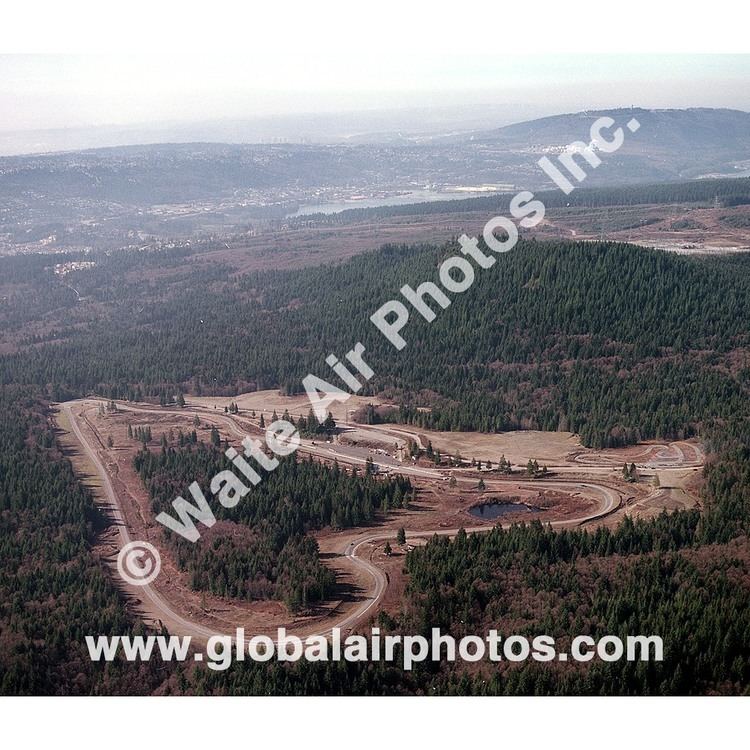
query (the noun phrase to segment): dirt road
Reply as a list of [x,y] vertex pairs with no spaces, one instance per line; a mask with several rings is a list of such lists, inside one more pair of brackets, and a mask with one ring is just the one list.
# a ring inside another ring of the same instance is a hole
[[[330,616],[315,627],[315,634],[329,636],[334,628],[351,629],[370,617],[385,593],[388,582],[385,572],[364,556],[363,551],[393,539],[393,530],[375,532],[366,530],[353,538],[348,535],[334,551],[366,575],[372,581],[365,597],[347,612]],[[100,477],[103,497],[99,498],[109,511],[116,525],[121,547],[131,541],[122,505],[100,454],[107,450],[101,445],[93,446],[78,423],[86,409],[97,408],[107,401],[96,399],[85,399],[61,404],[60,408],[66,417],[73,435]],[[570,527],[603,518],[621,507],[622,497],[615,489],[597,481],[585,481],[573,477],[549,479],[543,482],[527,481],[522,486],[532,490],[558,490],[569,494],[582,493],[597,500],[596,505],[577,517],[551,522],[552,527]],[[198,640],[205,640],[218,631],[182,615],[152,583],[145,586],[129,587],[131,593],[142,601],[151,617],[162,622],[172,634],[189,635]],[[258,429],[238,418],[200,408],[170,409],[118,403],[118,411],[175,416],[198,416],[208,422],[224,425],[234,436],[245,437],[249,431],[246,427]],[[352,465],[365,463],[366,459],[340,446],[319,445],[310,440],[303,440],[299,450],[317,457]],[[446,479],[445,471],[406,464],[398,466],[398,472],[420,482]],[[424,539],[436,535],[455,536],[460,528],[438,528],[429,530],[407,531],[407,540]],[[676,451],[648,450],[648,459],[655,461],[659,456],[672,467],[679,458]],[[380,426],[378,432],[395,436],[419,439],[402,426],[394,430]],[[605,455],[599,464],[586,461],[586,469],[605,468],[611,473],[612,464]],[[508,480],[486,478],[487,488],[501,490]],[[465,528],[468,532],[488,532],[493,526],[482,525]],[[685,461],[694,461],[699,457],[695,451],[688,458],[683,451],[678,451]]]

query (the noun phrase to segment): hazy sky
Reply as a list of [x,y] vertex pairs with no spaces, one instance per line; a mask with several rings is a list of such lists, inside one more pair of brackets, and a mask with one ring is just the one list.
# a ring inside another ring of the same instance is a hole
[[691,106],[729,107],[750,110],[750,55],[518,56],[421,56],[395,55],[321,56],[193,57],[171,56],[0,56],[0,131],[187,122],[309,113],[423,107],[465,108],[469,120],[484,104],[518,109],[518,118],[606,106],[686,107]]

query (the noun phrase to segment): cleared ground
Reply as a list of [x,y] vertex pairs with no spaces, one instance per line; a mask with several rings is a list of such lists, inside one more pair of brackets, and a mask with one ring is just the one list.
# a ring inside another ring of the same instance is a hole
[[[372,528],[317,531],[323,561],[337,573],[336,597],[301,615],[293,615],[277,601],[242,602],[193,591],[163,542],[164,528],[155,523],[148,495],[131,462],[141,443],[128,437],[128,426],[151,426],[153,450],[158,450],[162,434],[196,429],[200,439],[208,443],[212,425],[235,446],[247,434],[261,436],[258,422],[262,412],[267,420],[273,411],[305,416],[310,408],[305,397],[286,397],[268,390],[229,398],[189,398],[185,408],[118,403],[116,412],[107,412],[105,400],[89,399],[60,405],[57,420],[77,472],[90,486],[115,523],[102,537],[99,553],[112,566],[120,547],[132,538],[151,542],[162,551],[162,574],[149,587],[123,587],[142,615],[174,632],[204,639],[213,633],[230,633],[240,625],[249,633],[270,632],[281,626],[299,634],[328,633],[335,626],[351,629],[373,617],[386,594],[403,586],[401,569],[382,550],[388,540],[398,556],[406,550],[395,544],[396,529],[406,528],[407,546],[421,543],[435,533],[453,535],[460,528],[479,531],[491,528],[497,522],[479,519],[469,513],[471,507],[494,502],[517,503],[519,511],[502,517],[502,524],[537,518],[556,527],[617,523],[626,514],[648,517],[666,508],[692,507],[698,504],[696,490],[704,454],[697,443],[649,444],[611,451],[589,451],[570,433],[515,432],[496,435],[418,431],[406,425],[362,426],[346,421],[352,410],[373,399],[353,399],[333,410],[341,430],[329,440],[303,440],[300,451],[326,463],[335,460],[345,467],[362,466],[370,457],[381,471],[406,474],[418,490],[416,501],[408,508],[391,513]],[[474,468],[467,461],[452,467],[409,457],[403,449],[408,438],[424,447],[426,439],[442,452],[494,463],[503,455],[515,466],[512,476]],[[549,466],[546,477],[528,477],[523,472],[529,457]],[[625,462],[637,464],[639,480],[625,483],[620,469]],[[232,401],[241,408],[237,416],[223,412]],[[219,521],[206,539],[223,532]]]
[[[265,269],[297,268],[324,263],[338,262],[388,243],[443,243],[462,234],[478,236],[491,213],[486,211],[470,211],[457,213],[411,215],[365,220],[332,226],[315,224],[312,220],[307,224],[260,232],[255,236],[230,240],[225,246],[201,257],[230,264],[242,272]],[[750,250],[750,207],[717,208],[688,204],[616,206],[597,208],[553,208],[548,210],[544,221],[534,228],[525,230],[523,235],[540,239],[607,240],[629,242],[681,253],[718,254]]]

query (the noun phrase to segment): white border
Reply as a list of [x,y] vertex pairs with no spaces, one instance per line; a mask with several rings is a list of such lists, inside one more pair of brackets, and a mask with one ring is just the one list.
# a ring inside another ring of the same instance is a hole
[[381,0],[377,3],[356,3],[347,0],[252,2],[178,0],[131,0],[127,3],[104,3],[99,0],[39,0],[25,3],[5,2],[0,30],[0,52],[143,52],[260,54],[281,57],[293,54],[382,55],[391,50],[443,57],[520,53],[624,52],[683,53],[709,52],[722,53],[749,51],[746,10],[738,0],[714,0],[708,5],[672,1],[626,0],[617,3],[547,0],[513,3],[494,0],[422,0],[405,4],[402,0]]
[[480,698],[383,698],[377,699],[337,698],[235,698],[223,700],[208,698],[158,698],[0,699],[4,744],[9,747],[95,747],[117,750],[141,747],[186,748],[214,748],[229,742],[238,747],[276,747],[312,750],[345,747],[379,750],[390,748],[448,748],[549,747],[558,750],[605,747],[609,750],[632,750],[636,747],[697,748],[734,746],[745,733],[747,702],[740,698],[692,699]]
[[[405,48],[416,55],[460,56],[497,53],[610,52],[644,53],[748,52],[747,24],[742,3],[715,0],[709,5],[641,0],[610,4],[565,0],[536,0],[527,4],[478,1],[405,3],[401,0],[381,0],[378,4],[347,1],[250,3],[134,0],[126,4],[86,0],[5,4],[0,32],[0,52],[176,52],[287,55],[311,55],[333,50],[338,55],[380,55]],[[89,738],[107,749],[162,742],[165,747],[207,747],[231,736],[235,742],[316,748],[345,744],[360,747],[448,747],[504,745],[517,741],[537,748],[546,742],[555,748],[597,746],[632,749],[634,736],[642,736],[644,747],[721,747],[733,745],[745,734],[746,703],[728,699],[695,701],[687,699],[533,700],[517,699],[475,700],[240,699],[225,701],[206,699],[18,699],[0,698],[4,742],[9,746],[73,745]]]

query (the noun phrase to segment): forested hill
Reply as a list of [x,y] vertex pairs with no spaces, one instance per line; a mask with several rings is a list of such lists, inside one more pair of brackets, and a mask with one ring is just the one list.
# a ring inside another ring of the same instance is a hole
[[[475,284],[429,325],[414,313],[404,333],[409,345],[399,353],[373,327],[368,317],[404,284],[437,279],[437,264],[452,248],[390,246],[333,268],[230,276],[230,269],[159,254],[128,253],[102,257],[94,269],[70,273],[65,281],[83,300],[29,260],[2,259],[24,295],[9,296],[0,309],[6,346],[20,344],[21,350],[0,359],[0,383],[31,382],[48,388],[52,398],[61,399],[93,391],[117,397],[170,399],[179,389],[230,394],[240,390],[275,387],[295,393],[308,372],[332,377],[323,359],[330,351],[341,355],[360,339],[367,348],[369,361],[376,373],[370,391],[387,395],[403,405],[401,418],[440,429],[493,431],[520,428],[577,430],[589,445],[613,445],[651,437],[680,437],[696,433],[705,417],[734,415],[746,407],[750,385],[750,255],[713,259],[686,258],[620,244],[544,243],[525,241],[486,271],[477,272]],[[40,331],[28,300],[39,299],[44,321],[55,320],[53,331],[29,336],[24,331]],[[179,272],[160,277],[160,261],[168,268],[185,261]]]
[[0,387],[0,695],[40,695],[147,694],[157,690],[166,677],[163,665],[133,663],[118,658],[104,670],[90,659],[83,640],[84,634],[98,633],[130,635],[143,632],[143,623],[129,611],[115,585],[106,574],[92,547],[107,521],[94,504],[91,494],[78,484],[70,462],[62,455],[48,411],[48,407],[31,388]]
[[[547,146],[562,145],[581,139],[581,132],[585,133],[592,122],[601,117],[608,117],[617,122],[627,122],[630,117],[636,117],[644,133],[639,133],[640,139],[661,149],[671,151],[721,147],[725,149],[750,147],[750,113],[739,110],[696,107],[685,109],[650,109],[637,107],[597,110],[589,110],[549,116],[507,125],[493,130],[472,134],[472,140],[516,148],[529,143]],[[631,149],[644,149],[644,144],[632,144]]]

